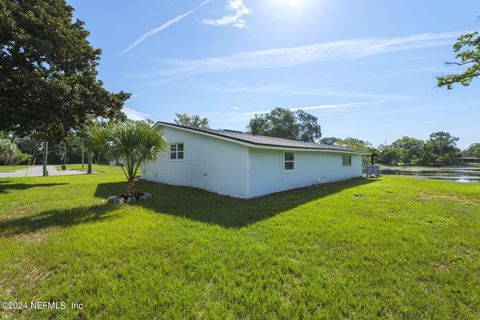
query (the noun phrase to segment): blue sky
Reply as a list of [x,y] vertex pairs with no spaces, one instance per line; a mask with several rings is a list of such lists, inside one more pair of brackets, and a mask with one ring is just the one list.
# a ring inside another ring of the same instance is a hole
[[256,113],[266,112],[276,107],[305,110],[318,117],[324,136],[348,137],[353,136],[378,144],[389,143],[405,135],[426,139],[432,131],[447,131],[461,138],[459,146],[463,148],[480,139],[478,124],[480,117],[480,78],[467,88],[458,86],[452,91],[436,87],[435,76],[456,71],[454,67],[445,67],[444,62],[453,58],[452,46],[457,36],[463,32],[480,29],[480,2],[473,1],[432,0],[428,1],[336,0],[216,0],[108,1],[77,0],[68,2],[76,9],[76,16],[85,21],[93,45],[103,50],[99,76],[107,88],[114,91],[122,90],[133,93],[126,105],[128,113],[133,118],[147,117],[153,120],[173,121],[175,113],[196,113],[209,118],[211,127],[244,130],[250,118]]

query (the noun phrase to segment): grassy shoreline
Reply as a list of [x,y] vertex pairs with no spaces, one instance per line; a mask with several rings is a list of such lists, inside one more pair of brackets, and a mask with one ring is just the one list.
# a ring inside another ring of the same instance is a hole
[[436,318],[479,319],[480,289],[480,184],[463,184],[388,176],[377,180],[359,179],[290,191],[254,200],[238,200],[191,188],[170,186],[139,182],[138,191],[150,191],[154,197],[143,204],[114,206],[105,204],[106,197],[124,190],[124,177],[119,167],[95,166],[103,174],[60,177],[0,179],[0,301],[59,301],[82,303],[84,310],[39,310],[7,311],[5,315],[27,319],[60,318],[65,319],[88,318],[299,318]]

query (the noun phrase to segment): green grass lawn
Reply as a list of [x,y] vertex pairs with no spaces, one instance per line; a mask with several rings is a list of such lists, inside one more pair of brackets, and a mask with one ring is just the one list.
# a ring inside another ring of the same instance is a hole
[[25,165],[0,165],[0,172],[9,172],[25,169],[28,167]]
[[375,180],[359,179],[296,190],[253,200],[237,200],[190,188],[141,183],[138,190],[152,192],[154,198],[137,205],[106,205],[105,198],[123,191],[123,175],[119,168],[108,168],[95,175],[0,179],[0,301],[59,301],[83,304],[83,310],[40,310],[4,311],[2,316],[30,319],[121,319],[183,318],[196,319],[293,319],[297,318],[358,319],[390,318],[397,319],[480,319],[480,184],[464,184],[390,176]]
[[[93,172],[110,173],[119,173],[121,172],[121,168],[117,166],[103,165],[92,164],[92,168]],[[87,163],[85,163],[83,169],[81,164],[67,164],[66,167],[67,170],[72,170],[87,171],[88,167]],[[56,169],[60,171],[61,169],[61,165],[55,165]]]

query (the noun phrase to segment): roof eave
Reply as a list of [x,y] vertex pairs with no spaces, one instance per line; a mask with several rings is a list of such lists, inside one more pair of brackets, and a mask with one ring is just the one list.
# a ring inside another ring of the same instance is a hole
[[203,135],[208,136],[227,141],[243,145],[248,147],[255,148],[263,149],[280,150],[295,151],[318,152],[336,153],[347,154],[351,154],[369,156],[371,155],[371,153],[353,150],[345,149],[338,149],[310,148],[287,146],[282,146],[249,142],[231,137],[228,137],[192,128],[182,126],[160,121],[159,121],[153,126],[161,125],[173,128],[187,131]]

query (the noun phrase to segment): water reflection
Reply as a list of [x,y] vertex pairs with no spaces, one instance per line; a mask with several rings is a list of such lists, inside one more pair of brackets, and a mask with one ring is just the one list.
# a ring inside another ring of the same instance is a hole
[[480,167],[443,167],[439,168],[425,167],[399,167],[381,166],[381,173],[387,175],[398,175],[413,176],[419,178],[451,181],[465,183],[480,182]]

